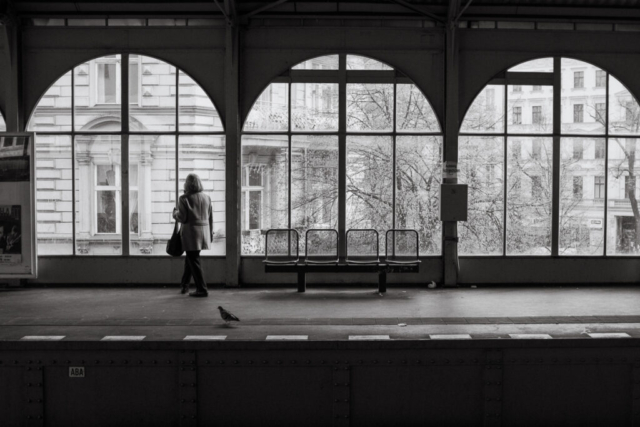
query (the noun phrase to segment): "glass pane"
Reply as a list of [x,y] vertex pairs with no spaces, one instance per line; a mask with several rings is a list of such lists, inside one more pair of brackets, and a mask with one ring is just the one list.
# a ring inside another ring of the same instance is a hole
[[602,80],[603,71],[592,65],[578,60],[562,58],[562,118],[561,132],[567,134],[604,134],[606,118],[606,86]]
[[76,251],[78,255],[122,255],[120,184],[120,167],[121,145],[120,136],[94,135],[76,136],[75,182],[76,236]]
[[462,123],[461,132],[477,133],[490,132],[504,132],[504,85],[488,85],[480,92],[468,110]]
[[608,175],[607,241],[607,254],[618,255],[637,255],[640,251],[640,233],[638,233],[638,224],[640,224],[640,215],[633,212],[638,212],[638,199],[640,195],[638,183],[637,155],[640,151],[640,146],[636,138],[618,138],[609,140]]
[[429,102],[418,88],[412,84],[397,84],[396,89],[396,124],[398,132],[417,132],[421,131],[428,132],[440,132],[440,126],[436,116]]
[[319,83],[294,83],[291,88],[292,118],[292,130],[309,131],[338,131],[338,84]]
[[604,245],[604,206],[605,178],[604,139],[562,138],[561,143],[560,198],[559,245],[559,255],[603,255]]
[[393,97],[393,84],[347,84],[347,131],[393,131],[393,116],[394,112]]
[[284,131],[288,130],[288,84],[280,83],[271,83],[263,92],[255,102],[246,120],[243,131]]
[[507,144],[507,255],[549,255],[551,251],[551,211],[552,189],[552,138],[541,138],[525,137],[523,138],[509,138]]
[[111,55],[92,60],[75,67],[74,71],[75,123],[75,129],[79,131],[89,131],[96,132],[121,131],[121,109],[120,100],[121,84],[120,55]]
[[508,70],[510,72],[554,72],[553,58],[541,58],[539,59],[531,60],[513,67]]
[[195,173],[200,177],[206,194],[210,196],[212,202],[213,224],[213,238],[211,249],[202,251],[200,255],[222,255],[226,254],[225,197],[225,162],[226,156],[224,135],[181,135],[179,139],[179,194],[183,194],[183,185],[188,174]]
[[71,72],[69,71],[57,80],[45,93],[38,103],[30,119],[28,126],[28,131],[43,132],[50,132],[71,131],[71,99],[72,95],[71,80]]
[[221,120],[219,115],[211,100],[201,86],[194,81],[191,77],[180,71],[179,78],[179,124],[181,132],[222,132],[223,128]]
[[162,61],[145,56],[131,55],[129,61],[129,78],[130,128],[132,132],[142,132],[149,131],[158,132],[175,130],[176,114],[176,68]]
[[380,238],[380,248],[384,248],[384,235],[388,229],[392,229],[393,178],[392,174],[393,150],[393,138],[384,136],[348,136],[346,158],[347,163],[346,190],[346,229],[374,229],[378,231]]
[[129,215],[130,255],[166,255],[166,243],[173,231],[172,211],[176,203],[175,144],[175,135],[132,135],[129,139]]
[[71,137],[59,135],[52,136],[40,135],[36,138],[37,217],[38,255],[69,255],[73,253],[72,232],[72,180]]
[[[396,140],[396,177],[395,228],[406,229],[414,229],[418,232],[419,242],[419,251],[421,255],[439,255],[441,251],[440,195],[442,146],[442,138],[434,136],[398,136]],[[372,180],[381,179],[377,177]]]
[[551,133],[553,121],[553,88],[550,86],[541,86],[539,91],[537,86],[530,86],[508,85],[507,128],[509,134],[538,133]]
[[623,84],[613,77],[609,75],[609,131],[614,134],[629,135],[636,135],[640,134],[640,109],[635,98]]
[[6,125],[3,117],[0,113],[0,132],[5,132],[6,130]]
[[347,70],[393,70],[393,68],[379,61],[369,58],[361,56],[351,55],[347,55],[346,66],[347,64]]
[[460,138],[459,157],[459,182],[468,184],[468,221],[458,223],[459,235],[459,250],[461,255],[503,255],[504,199],[504,178],[503,174],[504,160],[504,139],[500,137],[491,137],[469,136]]
[[105,26],[106,24],[106,20],[104,19],[68,19],[68,26]]
[[292,136],[292,171],[291,182],[292,188],[291,221],[292,227],[298,231],[302,245],[299,251],[304,252],[304,237],[307,229],[318,228],[338,229],[338,136],[302,135]]
[[339,59],[338,55],[329,55],[315,58],[302,62],[291,68],[297,70],[339,70]]
[[[242,139],[242,171],[244,183],[241,195],[244,208],[240,213],[242,217],[242,227],[241,234],[242,254],[264,254],[264,235],[268,229],[277,228],[288,228],[288,170],[289,166],[288,153],[288,137],[277,135],[244,135]],[[250,181],[248,177],[257,174],[261,174],[262,186],[247,186],[246,183]],[[253,190],[262,192],[262,198],[261,205],[256,206],[256,202],[252,203],[250,194]],[[260,218],[260,225],[251,219]]]

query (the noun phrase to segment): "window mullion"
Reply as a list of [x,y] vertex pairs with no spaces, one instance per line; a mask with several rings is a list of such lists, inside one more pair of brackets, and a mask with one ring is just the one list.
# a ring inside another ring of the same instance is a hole
[[120,88],[121,100],[121,116],[122,130],[123,134],[120,141],[121,149],[121,190],[120,192],[121,208],[120,212],[121,216],[121,225],[120,229],[122,238],[122,256],[130,255],[129,211],[129,133],[130,129],[129,122],[129,93],[128,89],[129,77],[129,54],[126,53],[121,55],[121,84]]
[[608,204],[608,178],[609,144],[609,92],[610,88],[609,81],[609,74],[605,72],[605,135],[604,142],[605,146],[604,155],[604,205],[603,230],[603,255],[607,256],[607,244]]
[[552,203],[551,256],[558,256],[559,250],[559,219],[560,211],[559,207],[560,203],[560,170],[561,164],[560,159],[561,107],[561,72],[562,66],[560,57],[554,57],[554,74],[553,97],[553,115],[552,168]]
[[339,116],[338,125],[338,154],[339,158],[338,165],[338,225],[339,241],[338,254],[340,260],[344,260],[346,253],[346,176],[347,172],[346,161],[346,131],[347,123],[346,84],[347,80],[346,63],[346,54],[339,54],[339,107],[338,112]]

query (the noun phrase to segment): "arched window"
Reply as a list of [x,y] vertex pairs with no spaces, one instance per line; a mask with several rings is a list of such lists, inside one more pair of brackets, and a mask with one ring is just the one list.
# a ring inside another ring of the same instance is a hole
[[6,130],[6,123],[5,123],[3,115],[0,112],[0,132],[5,132]]
[[[108,55],[79,65],[56,81],[43,96],[33,112],[27,129],[37,132],[37,229],[39,254],[116,255],[164,255],[166,243],[173,230],[172,210],[188,173],[197,173],[213,202],[215,235],[212,249],[202,254],[219,255],[225,254],[225,142],[222,124],[214,105],[201,87],[187,75],[170,64],[154,58],[138,55]],[[128,222],[129,247],[123,249],[123,225]],[[127,109],[123,108],[123,98],[128,98]]]
[[[241,212],[243,254],[263,253],[263,233],[270,228],[296,228],[304,243],[304,233],[311,228],[374,228],[380,233],[380,251],[384,253],[384,237],[386,230],[393,228],[414,228],[420,232],[420,252],[425,255],[439,255],[441,251],[441,231],[439,217],[439,186],[441,174],[442,140],[441,129],[433,109],[422,93],[409,79],[393,68],[376,60],[359,56],[342,54],[314,58],[299,64],[269,85],[257,99],[244,124],[242,140],[242,189]],[[339,218],[339,207],[343,202],[345,211],[344,219]],[[340,186],[342,176],[344,187]]]
[[568,58],[543,58],[523,63],[498,76],[484,88],[470,107],[462,124],[459,145],[461,180],[469,185],[469,221],[460,225],[460,253],[468,255],[551,255],[615,255],[638,254],[640,250],[640,234],[636,231],[640,221],[637,203],[640,192],[637,183],[640,168],[636,161],[637,139],[640,134],[639,104],[629,91],[614,77],[594,65]]

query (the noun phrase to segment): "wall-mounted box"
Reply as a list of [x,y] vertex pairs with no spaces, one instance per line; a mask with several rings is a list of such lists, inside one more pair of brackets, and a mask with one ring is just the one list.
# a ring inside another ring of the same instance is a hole
[[465,184],[441,184],[440,211],[440,217],[441,221],[467,221],[467,215],[468,203],[467,199],[468,191],[468,186]]

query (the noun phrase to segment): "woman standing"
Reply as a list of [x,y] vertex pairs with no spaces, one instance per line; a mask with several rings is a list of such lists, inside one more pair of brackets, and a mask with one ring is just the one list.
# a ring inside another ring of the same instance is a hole
[[184,186],[184,194],[179,197],[178,207],[173,209],[173,218],[182,224],[180,232],[183,249],[186,253],[185,268],[181,283],[181,293],[184,294],[188,292],[191,277],[193,277],[196,285],[196,291],[188,294],[194,297],[208,297],[208,292],[200,261],[200,251],[208,249],[213,238],[213,231],[212,208],[210,197],[204,193],[200,178],[195,174],[188,174]]

